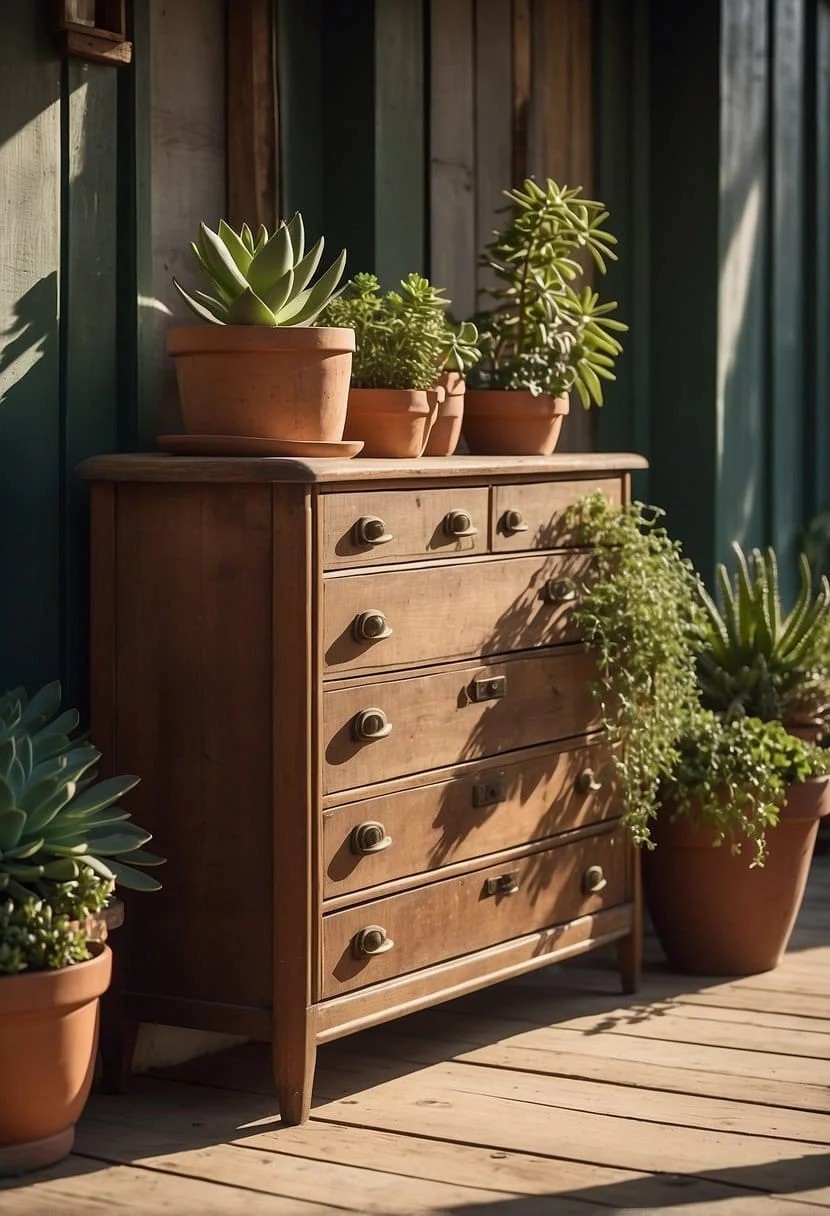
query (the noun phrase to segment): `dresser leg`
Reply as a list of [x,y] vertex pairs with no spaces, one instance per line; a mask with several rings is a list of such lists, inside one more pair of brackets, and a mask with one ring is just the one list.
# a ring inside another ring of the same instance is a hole
[[636,929],[632,934],[618,941],[617,947],[622,993],[629,994],[637,992],[640,985],[642,966],[642,933]]
[[285,1024],[275,1027],[273,1047],[273,1069],[281,1119],[284,1124],[294,1126],[304,1123],[309,1118],[316,1061],[316,1043],[310,1011],[306,1009],[304,1017],[298,1017],[299,1025],[292,1028]]

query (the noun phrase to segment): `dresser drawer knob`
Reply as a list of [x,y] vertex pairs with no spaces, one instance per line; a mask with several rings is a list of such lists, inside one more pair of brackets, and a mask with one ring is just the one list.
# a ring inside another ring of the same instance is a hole
[[516,534],[528,531],[528,525],[524,522],[524,518],[522,512],[516,509],[509,509],[503,515],[501,521],[504,532],[509,535]]
[[581,771],[576,778],[575,783],[575,787],[578,793],[585,794],[598,792],[602,788],[601,783],[596,780],[594,770],[589,767]]
[[452,510],[445,516],[443,525],[445,534],[452,538],[461,538],[478,535],[478,530],[473,524],[472,518],[468,512],[461,510]]
[[359,931],[353,939],[352,945],[354,954],[358,958],[370,957],[386,953],[394,947],[394,941],[388,937],[384,927],[376,925],[369,925]]
[[385,639],[392,635],[393,631],[389,625],[382,611],[373,609],[362,612],[355,619],[352,632],[356,641],[375,641]]
[[575,601],[576,597],[576,585],[573,580],[567,577],[549,578],[544,584],[542,590],[542,597],[548,604],[558,604]]
[[357,521],[353,529],[353,540],[358,545],[379,545],[387,543],[393,540],[393,535],[387,531],[386,524],[381,518],[373,516],[364,516]]
[[519,892],[519,877],[518,872],[509,872],[497,877],[489,878],[485,881],[485,894],[489,896],[492,895],[511,895]]
[[606,888],[607,884],[601,865],[592,865],[587,868],[583,876],[582,883],[582,889],[584,894],[595,894],[600,892]]
[[391,846],[392,838],[386,834],[384,825],[379,822],[370,821],[362,823],[354,828],[350,836],[350,845],[352,853],[359,855],[364,855],[382,852]]
[[352,723],[352,731],[356,741],[371,741],[386,738],[392,732],[392,726],[383,710],[373,707],[362,711],[355,716]]

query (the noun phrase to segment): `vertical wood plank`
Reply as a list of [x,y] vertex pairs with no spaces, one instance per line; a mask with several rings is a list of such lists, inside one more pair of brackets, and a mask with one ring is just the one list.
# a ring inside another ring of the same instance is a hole
[[115,450],[118,441],[117,390],[117,107],[117,75],[111,67],[69,58],[64,64],[65,95],[62,114],[63,230],[61,297],[65,302],[61,332],[63,439],[63,511],[61,516],[64,588],[62,668],[67,700],[85,711],[87,702],[89,545],[87,521],[88,490],[73,472],[79,461],[98,452]]
[[[513,72],[512,57],[512,19],[511,0],[475,0],[475,157],[476,249],[479,254],[499,222],[498,210],[506,203],[502,193],[513,182],[512,143]],[[493,284],[494,276],[485,266],[477,269],[478,308],[487,308],[486,289]]]
[[238,227],[246,221],[255,231],[260,223],[272,231],[280,216],[278,180],[279,149],[278,144],[279,127],[274,16],[274,0],[235,0],[228,10],[227,37],[227,186],[229,222]]
[[0,531],[0,575],[7,590],[0,608],[0,689],[21,681],[31,685],[56,678],[59,670],[60,620],[60,471],[59,438],[58,283],[60,248],[60,121],[61,65],[54,53],[40,5],[6,3],[0,7],[0,321],[0,512],[6,524]]
[[444,288],[452,301],[452,313],[460,319],[474,312],[476,274],[475,171],[474,80],[473,76],[474,26],[473,0],[431,0],[430,20],[430,277],[437,286]]
[[322,0],[277,0],[278,111],[279,121],[278,143],[280,159],[279,170],[281,203],[285,214],[302,211],[307,231],[320,235],[323,231],[333,244],[337,236],[324,225],[323,208],[323,106],[324,76],[322,66]]
[[812,140],[808,150],[808,229],[806,269],[809,306],[807,325],[809,380],[805,429],[810,493],[809,514],[830,506],[830,343],[826,340],[830,327],[830,1],[822,0],[808,8],[808,101],[807,128]]
[[425,269],[425,220],[424,25],[422,0],[381,0],[375,4],[375,213],[376,272],[384,288],[394,287],[405,274]]
[[534,34],[531,0],[512,0],[512,75],[513,79],[512,98],[512,185],[520,185],[529,174],[532,78],[532,42]]

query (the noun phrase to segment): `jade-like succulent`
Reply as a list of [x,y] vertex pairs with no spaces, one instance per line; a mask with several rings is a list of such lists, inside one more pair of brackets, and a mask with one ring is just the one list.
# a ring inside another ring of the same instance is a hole
[[55,883],[75,882],[87,871],[132,890],[157,890],[161,884],[137,867],[156,866],[165,860],[143,849],[152,834],[130,822],[130,814],[118,805],[118,800],[138,783],[138,776],[118,776],[96,781],[95,767],[101,754],[89,744],[69,737],[79,721],[75,710],[60,712],[60,686],[52,683],[30,701],[15,691],[0,700],[0,898],[41,898],[48,895]]
[[238,232],[222,219],[216,233],[202,221],[198,239],[191,244],[194,257],[210,286],[209,293],[199,290],[189,293],[174,278],[173,283],[186,303],[200,318],[216,324],[269,326],[309,326],[334,295],[345,268],[346,251],[309,287],[321,259],[324,243],[322,236],[306,253],[303,219],[298,211],[288,223],[282,222],[272,235],[261,224],[256,240],[247,222]]

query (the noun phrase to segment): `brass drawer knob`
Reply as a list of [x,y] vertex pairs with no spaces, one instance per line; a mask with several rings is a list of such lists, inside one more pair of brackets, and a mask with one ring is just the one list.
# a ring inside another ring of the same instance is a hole
[[386,524],[381,518],[373,516],[364,516],[357,521],[353,529],[353,539],[356,545],[379,545],[387,543],[393,539],[393,535],[387,531]]
[[394,946],[394,941],[388,936],[384,927],[376,925],[369,925],[359,931],[353,939],[352,945],[354,954],[358,958],[371,957],[389,952]]
[[386,834],[384,826],[381,822],[368,821],[355,827],[350,836],[350,845],[352,853],[359,855],[364,855],[378,853],[390,847],[392,843],[392,838]]
[[582,881],[582,889],[584,894],[595,894],[600,892],[606,888],[607,884],[601,865],[593,865],[588,867],[584,873]]
[[392,726],[383,710],[373,707],[362,711],[355,716],[352,725],[353,737],[358,741],[371,741],[385,738],[392,732]]
[[443,525],[445,534],[452,538],[461,538],[478,535],[478,530],[473,524],[472,518],[468,512],[461,510],[452,510],[445,516]]
[[509,872],[499,876],[486,879],[485,884],[485,895],[511,895],[519,892],[519,877],[518,872]]
[[601,783],[596,780],[594,771],[591,767],[587,767],[579,773],[575,781],[575,787],[578,793],[585,794],[598,792],[602,788]]
[[355,618],[352,631],[356,641],[373,641],[385,639],[392,635],[393,631],[389,625],[382,611],[373,609],[362,612]]
[[548,604],[558,604],[575,601],[576,597],[576,584],[571,578],[565,577],[547,579],[542,588],[542,597]]
[[514,509],[509,509],[502,516],[501,522],[504,532],[509,535],[520,533],[528,531],[528,525],[524,522],[524,518],[521,511]]

